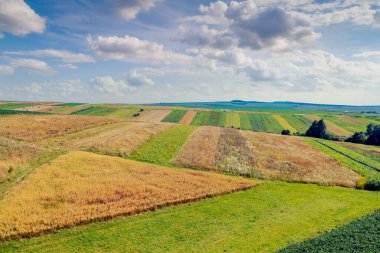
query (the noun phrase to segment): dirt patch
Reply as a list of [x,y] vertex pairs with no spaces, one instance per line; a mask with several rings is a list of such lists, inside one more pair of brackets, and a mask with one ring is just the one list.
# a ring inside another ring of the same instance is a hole
[[183,117],[179,122],[180,124],[184,124],[189,125],[191,124],[197,112],[198,111],[187,111],[185,115]]

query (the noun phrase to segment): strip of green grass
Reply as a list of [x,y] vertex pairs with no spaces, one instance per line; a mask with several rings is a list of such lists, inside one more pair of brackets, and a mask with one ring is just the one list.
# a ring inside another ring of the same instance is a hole
[[279,123],[270,115],[264,114],[251,114],[249,115],[252,128],[252,130],[257,131],[267,132],[276,133],[280,133],[283,129]]
[[220,127],[224,127],[226,123],[227,117],[227,113],[225,112],[221,112],[219,117],[218,126]]
[[196,126],[181,125],[177,125],[166,130],[158,135],[153,137],[141,146],[132,152],[129,158],[132,159],[147,162],[163,165],[169,165],[172,158],[174,158],[177,153],[182,146],[186,141],[189,135],[195,130]]
[[105,115],[106,116],[115,118],[119,118],[123,119],[130,118],[134,115],[133,114],[137,113],[140,111],[137,109],[131,109],[117,108],[116,110],[110,113]]
[[252,127],[249,115],[251,114],[240,113],[240,118],[241,128],[244,130],[252,130]]
[[298,244],[292,245],[289,247],[279,251],[279,253],[289,253],[306,252],[310,253],[339,252],[351,253],[362,252],[380,252],[380,210],[379,210],[367,216],[356,220],[350,223],[340,227],[330,232],[321,235],[317,237]]
[[84,115],[101,116],[105,116],[114,112],[118,109],[114,108],[98,107],[88,107],[71,113],[71,115]]
[[263,185],[244,192],[240,192],[193,203],[170,207],[140,215],[112,220],[64,230],[38,237],[13,241],[0,245],[0,252],[100,252],[104,251],[113,252],[186,252],[190,250],[194,252],[274,252],[295,243],[301,242],[315,236],[324,231],[328,231],[375,210],[380,207],[379,197],[378,193],[337,187],[324,187],[308,184],[295,184],[268,181]]
[[371,122],[364,122],[361,124],[356,123],[346,120],[343,119],[336,116],[330,115],[329,116],[325,115],[324,114],[324,118],[329,121],[345,130],[349,133],[352,134],[355,132],[365,131],[366,130],[366,126]]
[[287,120],[289,124],[295,128],[299,133],[305,133],[309,127],[311,125],[305,122],[307,121],[301,119],[300,116],[293,115],[287,114],[289,115],[283,115],[283,117]]
[[80,105],[84,105],[86,103],[59,103],[61,104],[56,104],[53,106],[62,106],[71,107],[75,107]]
[[224,127],[229,127],[240,128],[241,126],[239,113],[227,113],[227,115]]
[[219,122],[220,114],[221,114],[220,112],[212,111],[210,112],[197,112],[197,113],[193,120],[192,125],[203,126],[218,126]]
[[24,111],[14,110],[0,109],[0,115],[10,115],[27,114],[41,114],[45,115],[50,113],[41,112],[31,111]]
[[183,117],[186,113],[188,111],[182,110],[173,110],[161,121],[163,122],[167,122],[178,123]]
[[0,104],[0,109],[11,110],[19,108],[26,107],[34,105],[33,103],[2,103],[4,104]]
[[336,145],[340,145],[332,142],[333,141],[328,141],[308,138],[308,139],[304,140],[314,147],[320,150],[326,154],[332,157],[339,162],[368,179],[373,180],[380,181],[380,173],[376,170],[374,168],[370,167],[364,163],[355,160],[349,156],[350,153],[341,152],[336,149]]

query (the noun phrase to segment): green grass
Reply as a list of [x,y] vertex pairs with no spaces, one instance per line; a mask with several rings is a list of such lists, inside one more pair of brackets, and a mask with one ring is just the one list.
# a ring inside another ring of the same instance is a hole
[[45,115],[50,113],[41,112],[29,111],[10,110],[6,109],[0,109],[0,115],[7,115],[24,114],[41,114]]
[[86,103],[59,103],[61,104],[56,104],[53,106],[62,106],[71,107],[75,107],[80,105],[84,105]]
[[240,120],[241,128],[244,130],[252,130],[252,127],[249,115],[251,114],[240,113]]
[[2,103],[4,104],[0,104],[0,109],[11,110],[19,108],[31,106],[36,105],[32,103]]
[[[365,149],[363,146],[366,146],[363,144],[355,144],[355,146],[345,146],[348,148],[370,159],[377,161],[379,164],[380,162],[380,157],[379,155],[375,153]],[[380,152],[380,147],[378,147],[378,152]],[[372,148],[374,148],[373,146]]]
[[101,116],[105,116],[109,114],[113,113],[118,109],[114,108],[98,107],[88,107],[71,113],[71,115],[84,115]]
[[354,171],[363,176],[369,180],[373,180],[380,181],[380,172],[376,170],[374,162],[376,162],[361,155],[351,150],[331,141],[322,140],[318,139],[313,139],[309,138],[305,140],[316,148],[320,150],[326,154],[332,157],[339,162]]
[[367,122],[363,121],[364,122],[360,124],[356,123],[336,117],[337,116],[332,115],[326,116],[328,115],[323,115],[324,119],[329,121],[347,131],[349,134],[353,134],[354,132],[358,132],[362,131],[365,132],[366,130],[366,126],[371,122]]
[[122,109],[117,108],[116,110],[108,114],[105,114],[105,116],[116,118],[127,119],[125,118],[130,118],[134,115],[133,114],[140,112],[139,111],[138,109],[128,109],[120,108]]
[[380,252],[380,210],[379,210],[367,216],[356,220],[327,233],[325,233],[317,237],[298,244],[293,245],[278,252],[280,253],[288,253],[307,252],[311,253],[338,252],[352,253],[359,252]]
[[253,132],[254,131],[268,132],[275,133],[280,133],[283,129],[279,123],[270,115],[264,114],[250,114],[249,117]]
[[178,123],[183,117],[186,113],[188,111],[182,110],[173,110],[161,121],[163,122],[167,122]]
[[221,112],[212,111],[210,112],[197,112],[197,113],[193,120],[192,125],[203,126],[218,126]]
[[378,193],[335,187],[324,187],[308,184],[295,184],[268,181],[263,185],[247,191],[235,193],[202,201],[166,208],[144,214],[101,222],[64,230],[34,238],[13,241],[0,245],[0,252],[153,252],[188,252],[190,248],[192,252],[274,252],[290,245],[317,236],[320,232],[328,231],[379,208],[380,204]]
[[227,112],[221,112],[219,117],[218,124],[217,126],[222,127],[224,127],[226,123],[227,117]]
[[302,116],[298,115],[293,115],[287,114],[289,115],[282,115],[285,120],[287,120],[289,124],[295,128],[299,133],[305,133],[309,127],[310,125]]
[[232,113],[227,113],[227,115],[226,120],[224,125],[225,127],[229,127],[240,128],[241,126],[240,120],[240,116],[239,113],[234,113],[230,112]]
[[153,137],[141,146],[132,152],[129,157],[131,159],[147,162],[163,165],[170,165],[170,161],[174,157],[185,142],[190,134],[195,130],[196,126],[179,125],[170,128],[156,136]]

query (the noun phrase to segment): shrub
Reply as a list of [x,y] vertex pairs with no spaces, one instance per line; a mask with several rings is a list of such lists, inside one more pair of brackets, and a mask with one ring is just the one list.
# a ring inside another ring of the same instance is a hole
[[347,142],[357,143],[364,144],[366,141],[366,137],[364,132],[355,132],[353,135],[345,140]]
[[323,120],[324,119],[322,119],[318,121],[314,121],[307,131],[306,131],[305,135],[311,137],[320,138],[324,138],[326,135],[326,126]]
[[367,190],[376,191],[380,190],[380,180],[368,180],[364,186],[364,189]]
[[285,129],[281,131],[281,134],[284,135],[290,135],[290,130],[286,129]]

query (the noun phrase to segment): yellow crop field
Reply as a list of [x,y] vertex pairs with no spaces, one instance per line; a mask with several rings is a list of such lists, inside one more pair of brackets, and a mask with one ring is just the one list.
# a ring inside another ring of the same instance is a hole
[[124,156],[127,156],[133,150],[141,145],[150,138],[169,128],[172,124],[141,123],[122,122],[112,124],[104,125],[88,129],[61,137],[54,140],[56,142],[60,145],[73,149],[78,149],[99,152],[105,154]]
[[257,181],[205,172],[182,169],[174,169],[113,157],[77,151],[59,157],[50,163],[37,168],[27,179],[14,186],[0,201],[0,239],[4,240],[16,237],[27,237],[60,228],[68,227],[93,221],[107,219],[116,216],[134,214],[164,206],[187,202],[249,188],[259,184]]
[[271,179],[292,181],[301,182],[315,183],[323,185],[334,185],[350,187],[355,187],[360,176],[342,165],[332,158],[311,147],[298,137],[286,136],[271,134],[245,131],[244,134],[252,145],[252,149],[255,160],[255,168],[263,179]]
[[291,124],[290,126],[289,122],[280,115],[276,114],[271,115],[273,116],[284,129],[290,130],[291,133],[293,133],[297,132],[297,128],[296,130]]
[[0,135],[11,138],[22,140],[33,141],[56,136],[67,133],[76,131],[94,126],[112,122],[116,122],[116,120],[109,119],[100,117],[82,116],[46,115],[8,115],[6,116],[0,116]]
[[216,157],[218,142],[221,132],[221,128],[217,127],[208,126],[198,127],[198,129],[192,133],[187,141],[181,149],[179,153],[174,160],[174,163],[180,166],[192,168],[200,168],[210,170],[215,170],[216,166]]

